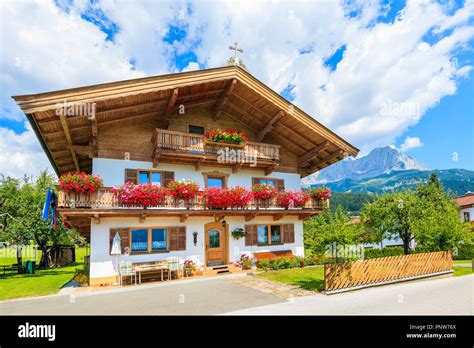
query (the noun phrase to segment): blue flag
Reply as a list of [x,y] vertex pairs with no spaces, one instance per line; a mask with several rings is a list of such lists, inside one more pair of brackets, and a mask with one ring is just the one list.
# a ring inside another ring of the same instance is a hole
[[42,214],[42,218],[45,220],[47,220],[49,216],[49,212],[51,204],[52,192],[49,187],[48,189],[45,202],[44,205]]

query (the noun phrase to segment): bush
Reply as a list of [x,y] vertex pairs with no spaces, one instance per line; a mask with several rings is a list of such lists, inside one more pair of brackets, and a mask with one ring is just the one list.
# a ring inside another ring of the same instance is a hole
[[462,244],[457,248],[457,253],[453,253],[453,259],[456,260],[470,260],[474,258],[474,244]]
[[377,248],[373,248],[367,249],[364,250],[364,259],[368,259],[391,256],[403,255],[404,253],[403,247],[386,247],[381,249]]

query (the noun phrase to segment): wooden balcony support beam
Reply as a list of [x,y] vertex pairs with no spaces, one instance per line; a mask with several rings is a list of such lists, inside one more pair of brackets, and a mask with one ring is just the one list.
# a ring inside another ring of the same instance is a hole
[[257,215],[258,217],[258,213],[253,213],[245,215],[245,221],[247,222],[252,220],[256,218]]
[[219,222],[223,220],[224,220],[225,216],[225,214],[218,214],[220,215],[215,215],[215,222]]
[[[66,138],[67,144],[72,147],[72,139],[71,137],[66,115],[61,114],[60,116],[60,120],[63,131]],[[80,172],[80,168],[75,151],[71,149],[69,149],[70,152],[74,163],[75,169]]]
[[202,169],[202,165],[204,161],[204,158],[202,158],[198,159],[195,163],[195,169],[196,171],[200,171]]
[[330,142],[326,140],[317,146],[298,158],[298,166],[302,167],[303,166],[318,155],[318,153],[326,149]]
[[238,172],[241,168],[243,165],[243,163],[236,163],[232,168],[232,173],[238,173]]
[[94,213],[94,220],[95,224],[100,224],[100,215],[98,213]]
[[282,214],[277,214],[273,215],[273,221],[277,221],[282,219],[283,218],[288,214],[284,213],[280,213]]
[[226,88],[217,102],[215,107],[213,115],[215,120],[219,117],[221,113],[223,108],[227,101],[229,96],[233,91],[237,84],[237,79],[232,79],[228,84]]
[[267,133],[271,132],[273,129],[275,124],[281,119],[285,116],[285,112],[282,110],[280,110],[262,130],[257,133],[257,142],[261,142]]
[[179,216],[180,220],[180,223],[183,223],[188,219],[189,215],[190,214],[183,214]]
[[159,160],[161,156],[162,151],[161,148],[157,147],[155,147],[155,148],[152,160],[153,160],[153,167],[156,168],[159,163]]
[[265,169],[265,175],[267,176],[271,174],[271,173],[280,165],[275,163]]
[[146,214],[144,213],[143,212],[140,216],[139,222],[142,223],[144,223],[146,218]]

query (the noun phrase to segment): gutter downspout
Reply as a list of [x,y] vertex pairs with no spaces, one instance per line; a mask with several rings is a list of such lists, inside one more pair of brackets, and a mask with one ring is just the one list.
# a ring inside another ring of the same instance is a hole
[[25,114],[36,136],[39,141],[42,148],[46,154],[58,178],[60,177],[60,172],[52,157],[50,152],[46,145],[46,144],[40,133],[36,123],[34,119],[31,114]]

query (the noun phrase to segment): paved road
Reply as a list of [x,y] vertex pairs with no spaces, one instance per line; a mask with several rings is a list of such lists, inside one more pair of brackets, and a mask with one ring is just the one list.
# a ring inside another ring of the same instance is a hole
[[133,314],[149,315],[158,314],[219,314],[245,308],[273,304],[284,301],[276,296],[268,294],[221,279],[214,279],[207,281],[159,287],[150,287],[143,289],[132,289],[123,291],[107,291],[103,294],[98,291],[91,295],[76,296],[71,304],[71,296],[52,296],[40,298],[0,302],[0,314],[29,314],[52,315],[56,314],[69,315],[90,315],[102,314],[106,315]]
[[232,312],[227,314],[247,314],[266,315],[270,314],[325,315],[331,314],[344,315],[360,314],[399,315],[461,315],[474,315],[474,275],[463,276],[429,280],[407,283],[403,283],[326,296],[322,295],[298,298],[282,303],[245,309]]

